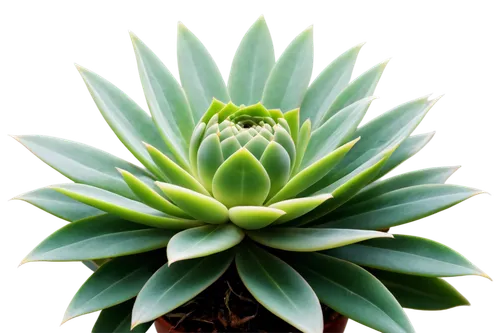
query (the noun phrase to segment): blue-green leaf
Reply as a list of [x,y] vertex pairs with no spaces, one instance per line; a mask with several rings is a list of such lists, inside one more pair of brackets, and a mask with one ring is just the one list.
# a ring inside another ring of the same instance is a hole
[[134,300],[131,300],[124,303],[102,310],[92,330],[92,333],[146,333],[153,323],[153,321],[140,325],[131,330],[130,327],[132,316],[132,311]]

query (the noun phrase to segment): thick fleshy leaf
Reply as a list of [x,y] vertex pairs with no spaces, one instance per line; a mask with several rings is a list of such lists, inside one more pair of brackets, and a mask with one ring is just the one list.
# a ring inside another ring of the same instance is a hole
[[235,225],[230,223],[219,225],[210,225],[193,228],[177,233],[169,242],[167,249],[168,264],[171,265],[175,262],[188,259],[203,257],[224,251],[235,246],[244,239],[245,233]]
[[263,228],[269,225],[274,222],[286,213],[282,210],[275,208],[266,207],[260,206],[237,206],[229,209],[229,215],[231,222],[246,230],[254,230]]
[[280,57],[271,72],[264,88],[263,97],[263,104],[270,109],[280,109],[284,111],[290,110],[299,107],[305,94],[311,77],[313,65],[313,30],[311,26],[294,39]]
[[321,306],[315,293],[302,277],[291,267],[282,260],[250,243],[247,243],[243,246],[239,245],[236,257],[236,264],[238,272],[244,284],[257,301],[270,311],[302,332],[309,333],[323,333],[323,322]]
[[297,108],[298,109],[291,110],[285,113],[284,114],[284,119],[285,119],[288,126],[289,127],[291,136],[296,145],[297,145],[299,137],[300,121],[299,109]]
[[99,216],[107,213],[90,206],[86,205],[78,201],[72,199],[50,188],[41,188],[18,196],[12,199],[26,201],[27,202],[53,215],[70,222],[74,222],[80,220]]
[[292,172],[292,176],[296,174],[301,168],[303,164],[303,160],[307,150],[310,141],[311,135],[311,124],[310,120],[306,120],[301,127],[299,131],[298,140],[296,147],[296,159],[294,164],[294,168]]
[[159,131],[170,150],[182,162],[183,167],[187,165],[187,155],[190,138],[194,128],[194,122],[188,102],[184,92],[177,81],[156,55],[135,35],[131,32],[131,37],[135,52],[140,76],[146,99],[153,119]]
[[229,250],[224,252],[200,258],[178,262],[170,266],[166,264],[157,271],[145,285],[138,295],[133,309],[132,318],[132,326],[133,328],[140,324],[151,321],[165,314],[187,302],[208,287],[220,277],[226,270],[232,262],[234,255],[233,251]]
[[308,89],[301,106],[301,112],[300,116],[302,124],[306,119],[310,119],[314,128],[318,127],[320,121],[337,96],[348,84],[351,78],[352,72],[359,52],[363,44],[358,44],[341,55],[328,65],[318,76],[313,82]]
[[460,167],[455,166],[451,167],[441,167],[425,169],[410,172],[372,183],[345,204],[340,210],[342,210],[349,206],[368,200],[372,199],[383,194],[396,190],[416,185],[437,184],[444,184],[446,180]]
[[420,219],[446,209],[482,192],[479,190],[456,185],[438,184],[432,185],[420,185],[409,187],[383,194],[370,200],[351,206],[340,212],[335,211],[327,216],[322,220],[331,221],[320,226],[326,227],[378,230],[399,225]]
[[394,333],[404,333],[415,332],[402,308],[394,297],[385,286],[372,275],[357,265],[322,254],[312,253],[305,254],[294,254],[289,260],[311,286],[316,294],[322,302],[334,310],[358,322],[381,332]]
[[141,163],[158,177],[161,177],[161,173],[155,165],[142,143],[146,142],[156,147],[161,151],[175,160],[175,153],[167,147],[153,121],[140,107],[125,94],[115,86],[108,81],[96,74],[78,65],[77,68],[85,82],[96,104],[106,121],[120,140]]
[[100,217],[74,222],[63,227],[48,237],[26,256],[22,263],[37,261],[75,261],[110,258],[145,252],[165,247],[170,239],[175,233],[169,230],[152,228],[123,220],[113,216],[106,215]]
[[313,252],[341,247],[363,241],[368,239],[384,237],[387,238],[392,238],[392,235],[384,232],[356,230],[342,229],[306,228],[265,228],[267,229],[247,232],[248,236],[255,241],[266,246],[282,250],[297,252]]
[[357,101],[367,97],[372,96],[386,66],[387,66],[388,60],[373,67],[358,77],[339,93],[331,105],[329,105],[328,110],[323,115],[318,125],[325,123],[329,119],[338,112],[344,108]]
[[259,161],[266,171],[271,183],[268,198],[277,193],[287,182],[290,176],[291,164],[290,158],[286,150],[280,144],[275,141],[271,141],[264,152]]
[[199,221],[178,218],[167,215],[144,204],[95,187],[79,184],[63,184],[50,186],[57,191],[73,199],[123,218],[124,219],[153,227],[178,230],[200,225]]
[[273,45],[270,33],[263,16],[261,16],[249,29],[243,38],[234,56],[228,82],[228,88],[231,99],[235,104],[241,104],[250,105],[261,101],[264,86],[275,62],[275,58]]
[[270,188],[270,180],[266,170],[258,160],[245,148],[241,148],[222,164],[216,172],[213,179],[212,191],[215,198],[229,208],[242,205],[249,206],[255,206],[262,205],[268,195]]
[[13,137],[43,161],[56,170],[74,182],[86,184],[105,189],[129,198],[135,199],[136,197],[121,177],[115,168],[121,168],[133,174],[147,184],[153,184],[153,180],[147,171],[121,159],[98,149],[79,143],[58,138],[45,136],[28,135]]
[[130,325],[132,318],[132,309],[134,304],[134,300],[131,300],[124,303],[102,310],[92,330],[92,333],[146,333],[153,323],[153,321],[138,326],[131,330]]
[[200,193],[207,195],[209,195],[208,191],[188,172],[179,166],[165,155],[163,154],[157,149],[149,144],[145,144],[147,150],[156,164],[162,172],[167,178],[170,183],[187,188]]
[[198,175],[197,162],[197,157],[199,148],[205,132],[206,127],[206,123],[199,123],[195,128],[191,137],[189,149],[189,158],[191,170],[191,173],[196,176]]
[[406,274],[433,277],[442,277],[471,275],[488,276],[462,256],[450,248],[434,241],[418,237],[402,235],[394,235],[394,239],[390,240],[381,239],[371,240],[365,242],[327,251],[326,254],[358,264],[358,265]]
[[443,310],[459,306],[470,305],[466,298],[459,293],[455,288],[445,281],[439,278],[415,276],[384,271],[375,270],[371,270],[371,273],[384,284],[400,303],[402,307],[420,310]]
[[160,266],[158,260],[153,260],[146,255],[138,255],[113,259],[102,266],[93,274],[92,274],[80,288],[70,303],[64,315],[63,323],[73,318],[117,305],[135,297],[139,292],[147,281]]
[[319,159],[331,152],[347,141],[345,140],[351,138],[354,132],[366,113],[370,105],[374,98],[370,97],[367,97],[352,104],[340,111],[312,133],[304,158],[306,163],[303,165],[307,166],[315,162]]
[[213,198],[185,188],[170,184],[158,182],[157,184],[160,188],[167,196],[171,200],[184,211],[191,216],[204,222],[214,224],[220,224],[228,221],[228,209],[218,201]]
[[301,171],[291,179],[287,183],[279,192],[266,202],[266,205],[268,205],[291,198],[304,191],[321,179],[337,165],[351,149],[359,139],[356,139],[340,147],[308,167]]
[[228,102],[230,98],[227,91],[225,83],[217,66],[207,50],[196,36],[181,23],[179,22],[178,27],[177,56],[180,78],[182,85],[190,103],[195,121],[201,118],[211,103],[213,98],[215,98],[223,102]]
[[197,167],[199,179],[208,191],[211,192],[213,185],[213,179],[216,172],[224,161],[224,157],[222,151],[220,140],[217,134],[214,133],[203,139],[198,150],[197,157]]
[[147,205],[155,209],[165,213],[172,216],[189,219],[192,219],[192,217],[166,199],[156,191],[142,182],[136,177],[130,173],[124,170],[118,169],[121,174],[128,185],[141,201]]
[[274,208],[278,209],[283,210],[286,214],[280,217],[274,224],[276,225],[284,223],[295,219],[309,212],[317,207],[325,201],[332,198],[332,194],[324,194],[315,196],[308,197],[298,198],[286,200],[275,203],[269,206],[269,208]]

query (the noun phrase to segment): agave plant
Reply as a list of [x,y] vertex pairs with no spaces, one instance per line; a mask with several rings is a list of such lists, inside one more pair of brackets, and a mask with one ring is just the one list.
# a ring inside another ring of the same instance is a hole
[[239,277],[249,292],[264,308],[302,332],[322,332],[324,323],[322,306],[382,332],[414,332],[402,307],[425,310],[446,309],[469,302],[441,277],[485,274],[459,254],[444,245],[419,237],[389,234],[388,229],[439,212],[481,192],[475,189],[444,183],[457,167],[441,167],[415,171],[382,180],[378,180],[424,147],[434,134],[410,135],[437,100],[421,97],[392,109],[359,128],[359,124],[373,100],[372,95],[387,63],[383,62],[349,82],[361,44],[339,56],[309,85],[313,63],[312,27],[295,38],[276,62],[271,37],[262,17],[245,34],[233,61],[227,87],[214,61],[199,40],[179,23],[177,52],[181,85],[142,41],[131,35],[140,75],[151,117],[114,85],[89,70],[78,67],[95,103],[114,132],[145,169],[83,144],[45,136],[16,136],[29,150],[75,183],[48,186],[16,197],[70,222],[43,241],[22,261],[82,261],[95,271],[74,296],[65,314],[64,321],[94,311],[103,310],[92,332],[145,332],[152,322],[198,296],[235,264]]

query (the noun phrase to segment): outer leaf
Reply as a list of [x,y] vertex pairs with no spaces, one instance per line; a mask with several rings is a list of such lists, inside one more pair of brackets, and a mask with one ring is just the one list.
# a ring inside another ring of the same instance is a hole
[[178,218],[172,217],[143,204],[139,202],[125,198],[110,192],[86,185],[76,184],[62,184],[60,185],[55,185],[51,187],[59,192],[83,203],[97,208],[128,220],[150,226],[159,228],[174,229],[184,229],[199,225],[199,221]]
[[263,104],[270,109],[280,109],[284,111],[290,110],[299,107],[306,91],[311,77],[313,65],[313,31],[311,26],[294,39],[280,57],[271,72],[264,88],[263,97]]
[[291,198],[304,191],[321,179],[339,163],[359,139],[357,139],[348,143],[337,149],[300,172],[291,179],[288,182],[280,191],[269,200],[267,201],[266,205],[268,205]]
[[365,242],[327,251],[326,254],[333,256],[364,266],[413,275],[418,275],[432,277],[445,277],[452,276],[473,275],[488,276],[462,256],[450,248],[436,242],[426,239],[412,236],[400,235],[394,235],[394,239],[389,241],[384,239],[376,240],[370,240]]
[[324,227],[332,227],[360,229],[378,230],[410,222],[431,215],[448,208],[482,192],[476,189],[453,185],[438,185],[419,185],[401,189],[387,193],[370,200],[352,206],[338,213],[334,212],[324,218],[327,220],[336,220],[322,225]]
[[77,67],[102,115],[120,140],[142,164],[158,177],[162,176],[141,142],[147,142],[151,144],[173,159],[176,159],[176,152],[172,151],[166,146],[153,121],[140,107],[125,94],[115,86],[100,76],[82,67],[78,66]]
[[132,315],[132,311],[134,300],[131,300],[124,303],[102,310],[92,330],[92,333],[146,333],[153,323],[151,322],[140,325],[131,330],[130,331],[130,326]]
[[333,197],[329,194],[322,194],[324,195],[311,196],[313,197],[296,198],[278,202],[269,206],[269,208],[274,208],[282,210],[287,213],[280,217],[274,224],[276,225],[291,221],[309,212],[314,209],[327,200]]
[[297,254],[290,258],[296,268],[312,287],[322,302],[334,310],[360,323],[382,332],[393,333],[398,332],[405,333],[414,331],[406,315],[394,296],[372,275],[358,266],[348,262],[324,255],[315,253]]
[[245,148],[241,148],[238,152],[235,153],[221,165],[214,175],[212,189],[215,198],[229,208],[240,205],[253,206],[258,206],[263,204],[270,190],[270,180],[265,169],[259,161]]
[[20,195],[12,199],[25,201],[51,214],[70,222],[88,218],[95,217],[106,214],[106,213],[91,206],[86,205],[78,201],[72,199],[50,188],[42,188]]
[[256,206],[237,206],[229,209],[229,215],[231,222],[246,230],[254,230],[263,228],[269,225],[274,222],[286,213],[282,210],[268,207]]
[[273,44],[269,30],[263,16],[261,16],[249,29],[243,38],[237,50],[232,63],[228,84],[228,88],[232,101],[237,104],[251,105],[260,101],[266,81],[275,63],[275,58]]
[[341,91],[346,87],[350,80],[355,63],[359,52],[363,44],[360,44],[355,46],[341,55],[331,63],[321,72],[308,89],[301,106],[301,123],[310,118],[314,129],[318,126],[319,122],[330,106]]
[[228,211],[225,206],[213,198],[185,188],[170,184],[162,183],[158,182],[157,184],[174,203],[190,215],[207,223],[216,224],[224,223],[228,221]]
[[372,272],[389,290],[403,307],[421,310],[442,310],[464,305],[470,305],[470,303],[451,285],[442,279],[407,275],[383,271],[373,270]]
[[369,239],[383,237],[392,238],[392,235],[382,232],[373,231],[369,232],[360,230],[338,229],[306,228],[267,228],[262,230],[247,232],[248,236],[257,242],[266,246],[282,250],[298,252],[313,252],[340,247],[359,242]]
[[135,297],[147,281],[153,274],[160,265],[155,262],[144,256],[124,257],[113,259],[99,268],[81,287],[73,298],[66,311],[63,319],[63,323],[73,318],[89,313],[107,308],[119,304]]
[[323,320],[321,307],[317,297],[311,288],[301,276],[290,266],[278,258],[264,250],[259,248],[249,243],[244,246],[239,246],[236,258],[236,264],[238,272],[244,284],[257,301],[270,311],[302,332],[313,333],[319,333],[323,332]]
[[243,240],[245,236],[244,232],[233,224],[227,223],[228,224],[203,226],[186,230],[178,233],[170,240],[167,249],[168,262],[171,266],[174,262],[189,259],[203,257],[224,251],[235,246]]
[[60,229],[47,238],[28,254],[22,263],[37,261],[76,261],[118,257],[138,253],[146,252],[166,246],[169,240],[175,233],[169,230],[152,228],[139,224],[132,223],[109,215],[80,221],[69,224]]
[[234,255],[232,251],[227,251],[202,258],[190,260],[182,261],[170,266],[166,264],[157,271],[146,284],[140,292],[134,306],[132,316],[132,326],[133,328],[142,323],[151,321],[180,306],[200,293],[214,282],[226,271],[233,259]]
[[150,174],[143,169],[136,166],[119,158],[97,149],[80,143],[47,136],[19,136],[14,138],[27,148],[43,161],[56,170],[74,182],[86,184],[105,189],[129,198],[135,199],[136,197],[124,181],[116,170],[117,167],[128,171],[133,174],[147,184],[153,184]]
[[223,79],[214,61],[206,49],[196,36],[181,23],[179,21],[178,28],[177,55],[180,79],[191,106],[195,120],[200,119],[207,109],[214,98],[226,103],[230,99]]
[[187,166],[187,155],[190,138],[194,128],[194,122],[188,102],[183,90],[172,75],[156,55],[135,35],[131,32],[131,37],[136,55],[139,72],[142,84],[151,114],[158,129],[170,150],[177,156],[183,166]]

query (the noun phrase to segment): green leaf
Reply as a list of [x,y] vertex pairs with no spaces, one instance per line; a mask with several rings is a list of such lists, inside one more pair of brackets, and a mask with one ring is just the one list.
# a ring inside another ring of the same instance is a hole
[[148,144],[145,144],[147,150],[156,164],[162,172],[166,176],[168,181],[173,184],[184,187],[203,194],[209,195],[208,191],[188,172],[179,166],[165,155],[161,153],[158,149]]
[[200,221],[197,221],[172,217],[143,204],[137,201],[131,200],[113,193],[90,186],[79,184],[63,184],[50,186],[57,191],[73,199],[123,218],[127,220],[146,225],[159,228],[174,229],[184,229],[200,225]]
[[75,222],[75,221],[98,216],[106,214],[106,213],[91,206],[86,205],[78,201],[72,199],[50,188],[42,188],[17,196],[13,199],[27,202],[53,215],[70,222]]
[[308,89],[301,106],[301,124],[307,119],[310,119],[314,128],[318,127],[320,121],[330,106],[338,95],[349,83],[358,54],[363,44],[359,44],[344,53],[328,65],[318,76],[313,82]]
[[445,281],[439,278],[415,276],[384,271],[372,270],[371,273],[385,285],[403,307],[419,310],[443,310],[459,306],[471,304],[455,288]]
[[339,93],[331,105],[329,105],[328,110],[325,112],[318,125],[325,123],[329,119],[338,112],[344,108],[357,101],[367,97],[372,96],[386,66],[387,66],[388,60],[373,67],[358,77]]
[[197,159],[197,167],[199,179],[208,191],[211,192],[213,191],[213,179],[216,172],[224,161],[224,159],[220,142],[218,135],[214,133],[215,134],[211,134],[202,140],[200,146],[198,150]]
[[351,138],[357,127],[366,113],[371,103],[375,99],[372,97],[367,97],[356,102],[343,109],[314,131],[311,136],[304,158],[307,162],[304,166],[308,166],[345,143],[347,139]]
[[77,68],[85,82],[94,101],[108,124],[120,140],[141,163],[149,170],[157,176],[161,178],[162,175],[151,159],[142,142],[146,142],[156,147],[173,159],[176,159],[176,153],[172,151],[167,147],[153,121],[140,107],[125,94],[115,86],[100,76],[78,65]]
[[394,239],[389,241],[384,239],[370,240],[365,242],[327,251],[326,254],[358,264],[358,265],[406,274],[433,277],[444,277],[470,275],[477,275],[489,278],[487,275],[454,250],[441,244],[428,239],[411,236],[401,235],[394,235]]
[[310,120],[306,120],[301,127],[299,131],[298,140],[296,147],[296,159],[294,164],[294,168],[291,175],[295,175],[301,168],[303,159],[308,147],[310,141],[311,135],[311,124]]
[[178,262],[170,266],[166,264],[157,271],[145,285],[138,295],[133,309],[132,318],[132,326],[133,328],[140,324],[153,320],[171,311],[185,303],[197,295],[212,284],[227,270],[233,259],[234,255],[233,251],[227,251],[201,258]]
[[231,222],[246,230],[252,230],[264,228],[274,222],[286,213],[282,210],[268,207],[256,206],[237,206],[229,209],[229,215]]
[[110,258],[145,252],[165,247],[170,239],[175,233],[169,230],[152,228],[139,224],[129,222],[110,215],[105,215],[97,218],[82,220],[66,225],[48,237],[26,256],[22,263],[37,261],[77,261]]
[[102,266],[90,276],[77,292],[70,303],[64,315],[63,323],[73,318],[110,307],[124,302],[135,297],[147,281],[153,274],[160,265],[156,262],[151,260],[147,255],[138,256],[124,257],[113,259]]
[[297,108],[298,109],[291,110],[285,113],[284,114],[284,118],[290,129],[290,133],[295,145],[297,145],[299,137],[300,117],[299,113],[299,109]]
[[153,323],[152,321],[138,326],[131,330],[130,325],[132,317],[132,311],[134,300],[131,300],[124,303],[102,310],[92,330],[92,333],[146,333]]
[[206,123],[199,123],[195,128],[191,137],[190,145],[189,150],[189,158],[191,170],[191,173],[196,176],[198,175],[197,161],[198,151],[205,132],[206,127]]
[[156,191],[148,186],[130,173],[124,170],[118,169],[121,174],[128,185],[142,202],[151,207],[172,216],[189,219],[193,218],[187,214],[182,210],[170,202],[161,195]]
[[351,206],[340,212],[336,211],[325,217],[326,220],[331,221],[320,226],[327,227],[378,230],[399,225],[417,220],[448,208],[482,192],[478,190],[461,186],[442,184],[434,184],[432,185],[420,185],[409,187],[383,194],[370,200]]
[[207,50],[196,36],[181,23],[179,21],[178,28],[177,55],[180,79],[189,101],[193,112],[194,119],[200,119],[207,109],[214,98],[224,102],[229,102],[229,96],[223,79],[217,66]]
[[293,40],[280,57],[271,72],[264,88],[263,97],[263,104],[270,109],[280,109],[284,111],[290,110],[299,107],[305,94],[311,77],[313,65],[313,30],[310,26]]
[[220,101],[215,98],[213,98],[211,102],[211,103],[206,111],[203,115],[199,122],[202,123],[208,124],[215,114],[216,114],[221,111],[225,108],[226,104]]
[[317,297],[312,289],[296,271],[282,260],[249,242],[243,246],[239,245],[236,257],[236,264],[239,275],[246,287],[255,299],[267,309],[274,314],[301,331],[309,333],[323,333],[323,319],[321,307]]
[[321,179],[337,165],[351,149],[359,139],[356,139],[340,147],[308,167],[301,171],[291,179],[287,183],[279,192],[266,202],[266,205],[268,205],[291,198],[304,191]]
[[271,141],[268,145],[260,158],[260,162],[266,171],[271,183],[267,199],[276,194],[287,182],[290,176],[291,164],[290,158],[285,148],[275,141]]
[[228,84],[228,88],[232,101],[236,104],[241,104],[250,105],[261,101],[264,86],[273,67],[275,62],[275,58],[272,40],[269,30],[263,16],[261,16],[249,29],[243,38],[237,50],[232,63]]
[[182,166],[187,166],[187,151],[192,133],[194,128],[194,122],[188,102],[183,90],[177,81],[156,55],[136,36],[132,33],[130,33],[135,52],[140,76],[146,99],[154,121],[158,129],[169,149],[181,162]]
[[341,229],[305,228],[265,228],[267,229],[247,232],[248,236],[255,241],[269,247],[287,251],[302,252],[313,252],[340,247],[359,242],[369,239],[383,237],[392,238],[392,235],[383,232]]
[[436,184],[443,184],[459,167],[454,166],[452,167],[441,167],[424,169],[406,173],[373,183],[368,186],[345,204],[340,210],[342,210],[351,205],[359,203],[363,201],[369,200],[381,195],[392,191],[417,185]]
[[400,333],[415,332],[402,308],[394,297],[381,282],[372,275],[360,267],[348,262],[324,255],[315,253],[294,254],[290,260],[301,275],[305,278],[321,301],[329,307],[343,315],[362,324],[382,332],[393,333]]
[[184,211],[190,215],[204,222],[214,224],[220,224],[228,221],[228,209],[221,203],[213,198],[185,188],[170,184],[162,183],[158,182],[157,184],[160,188],[167,196],[171,200]]
[[124,181],[116,170],[117,167],[128,171],[133,174],[147,184],[152,184],[155,182],[147,171],[121,159],[98,149],[79,143],[53,137],[32,135],[13,137],[43,161],[56,170],[74,182],[86,184],[101,188],[121,195],[130,198],[135,199],[136,197]]
[[175,262],[188,259],[203,257],[224,251],[237,245],[244,239],[245,234],[241,229],[230,223],[219,225],[210,225],[193,228],[177,233],[169,242],[167,249],[168,264],[171,265]]
[[280,217],[274,224],[276,225],[284,223],[295,219],[311,211],[327,200],[332,198],[332,194],[324,194],[310,197],[308,197],[291,199],[278,202],[273,204],[268,207],[282,210],[287,213]]
[[223,163],[216,172],[213,179],[212,189],[215,198],[229,208],[236,206],[258,206],[263,204],[270,190],[270,180],[265,169],[259,161],[245,148],[241,148]]

